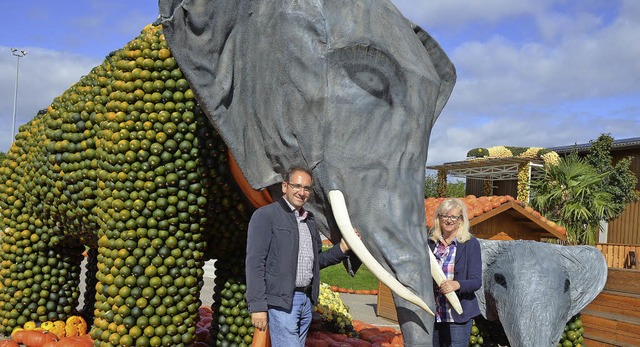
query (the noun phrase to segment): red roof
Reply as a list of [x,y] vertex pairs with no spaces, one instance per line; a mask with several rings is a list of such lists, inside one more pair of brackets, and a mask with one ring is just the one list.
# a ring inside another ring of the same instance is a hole
[[[459,199],[466,205],[471,226],[475,225],[507,210],[513,209],[530,219],[535,224],[561,239],[566,239],[566,229],[547,219],[539,213],[523,202],[519,201],[508,195],[504,196],[486,196],[478,197],[471,195]],[[436,207],[446,198],[435,198],[431,197],[424,200],[425,211],[426,215],[426,224],[429,228],[433,227],[434,216]]]

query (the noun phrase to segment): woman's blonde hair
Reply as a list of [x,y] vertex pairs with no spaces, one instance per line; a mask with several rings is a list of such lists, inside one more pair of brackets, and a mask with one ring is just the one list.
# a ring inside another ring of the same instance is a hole
[[434,219],[434,225],[431,231],[430,239],[436,242],[442,237],[440,226],[440,216],[445,214],[447,212],[457,208],[461,211],[463,219],[458,228],[457,235],[456,234],[457,241],[463,243],[467,241],[471,238],[468,215],[466,205],[460,199],[454,198],[448,198],[441,202],[435,210]]

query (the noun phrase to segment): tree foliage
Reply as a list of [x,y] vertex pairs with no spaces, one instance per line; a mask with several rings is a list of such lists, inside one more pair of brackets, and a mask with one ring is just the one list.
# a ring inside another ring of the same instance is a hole
[[629,169],[631,158],[624,158],[614,165],[611,153],[613,138],[607,134],[603,134],[596,140],[590,142],[592,146],[584,158],[579,157],[575,150],[567,156],[561,159],[558,165],[547,166],[544,175],[532,182],[533,197],[531,201],[533,206],[548,218],[564,226],[567,230],[568,241],[573,244],[594,244],[600,227],[600,221],[614,219],[620,215],[628,203],[639,200],[635,187],[637,180],[633,172]]
[[614,206],[612,206],[613,214],[612,218],[618,217],[629,203],[638,201],[639,197],[635,187],[637,183],[637,179],[634,173],[629,169],[632,158],[628,157],[621,159],[614,166],[611,151],[613,139],[609,134],[601,134],[597,140],[590,141],[591,147],[589,152],[585,158],[588,163],[594,167],[597,172],[605,172],[610,173],[606,175],[601,183],[601,189],[608,192],[612,195]]
[[550,219],[565,227],[567,231],[567,239],[570,244],[591,244],[595,243],[600,220],[612,218],[613,212],[611,206],[613,205],[612,194],[602,189],[602,182],[609,172],[599,172],[584,159],[580,157],[574,152],[566,157],[560,159],[558,165],[547,166],[543,176],[531,182],[534,193],[531,202],[534,208]]
[[[425,198],[438,196],[437,191],[437,175],[431,174],[427,174],[425,177],[425,183],[424,196]],[[465,197],[465,181],[458,181],[456,182],[447,182],[447,197]]]

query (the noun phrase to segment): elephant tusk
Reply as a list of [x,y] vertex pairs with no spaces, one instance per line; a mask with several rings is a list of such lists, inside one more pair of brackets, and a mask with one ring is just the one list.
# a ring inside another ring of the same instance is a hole
[[[439,266],[437,261],[433,253],[429,250],[428,252],[430,257],[431,274],[434,280],[439,287],[443,281],[447,279],[441,267]],[[463,309],[462,309],[460,301],[455,292],[448,292],[445,296],[454,309],[459,315],[463,313]]]
[[328,195],[335,219],[342,234],[350,248],[376,277],[400,297],[420,307],[432,315],[434,314],[424,301],[402,284],[379,264],[367,249],[359,237],[355,233],[349,217],[344,197],[341,191],[337,190],[331,190]]

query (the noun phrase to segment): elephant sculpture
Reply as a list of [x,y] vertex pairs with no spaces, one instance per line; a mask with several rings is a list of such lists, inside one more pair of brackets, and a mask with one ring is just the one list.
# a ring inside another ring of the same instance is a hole
[[[367,267],[385,269],[387,273],[378,275],[393,281],[398,315],[407,346],[430,346],[430,331],[433,318],[426,303],[433,305],[433,291],[427,251],[422,187],[430,130],[452,91],[456,76],[454,67],[439,46],[425,31],[411,23],[388,1],[314,1],[160,1],[161,20],[170,47],[206,113],[226,143],[251,187],[256,190],[269,189],[280,182],[282,170],[298,163],[310,167],[314,175],[314,196],[309,208],[315,215],[321,230],[335,242],[340,238],[337,227],[348,233],[353,225],[336,219],[336,215],[347,217],[359,231],[367,254],[358,254],[361,260],[368,259]],[[338,203],[343,196],[349,212]]]
[[600,250],[590,246],[563,246],[531,241],[496,241],[480,240],[483,264],[483,285],[476,293],[483,316],[491,321],[499,320],[511,345],[515,347],[536,346],[556,346],[562,334],[564,325],[585,307],[603,290],[607,277],[607,264]]
[[[92,324],[91,335],[98,346],[188,346],[194,341],[204,260],[216,258],[215,312],[219,323],[243,320],[243,262],[247,223],[254,206],[240,188],[247,182],[251,191],[270,192],[275,199],[282,172],[293,164],[311,167],[315,177],[309,209],[315,213],[321,231],[335,243],[340,239],[339,224],[357,228],[361,237],[360,258],[387,273],[382,276],[393,282],[401,326],[407,346],[431,346],[433,291],[429,269],[423,201],[424,169],[430,132],[452,90],[456,78],[455,69],[441,48],[425,31],[406,20],[388,0],[357,1],[161,0],[159,22],[142,30],[141,35],[110,55],[21,128],[0,169],[1,254],[0,279],[0,332],[6,334],[30,321],[60,320],[77,313],[81,280],[88,285],[82,312]],[[234,334],[214,324],[213,335],[239,345],[250,343],[250,328]],[[87,279],[79,278],[83,252],[87,254]]]

